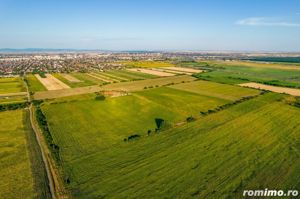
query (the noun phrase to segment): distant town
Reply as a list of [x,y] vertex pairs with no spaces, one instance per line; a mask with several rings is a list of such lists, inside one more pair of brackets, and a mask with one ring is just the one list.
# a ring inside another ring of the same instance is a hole
[[122,69],[125,65],[121,62],[128,61],[170,61],[174,62],[179,61],[193,61],[209,59],[216,60],[249,59],[256,59],[260,57],[268,57],[276,60],[276,58],[288,58],[290,63],[292,59],[299,59],[300,53],[274,53],[240,52],[159,52],[149,51],[109,52],[85,51],[74,51],[70,52],[61,50],[50,51],[44,50],[23,50],[18,51],[6,50],[2,49],[0,52],[0,76],[10,76],[23,75],[29,73],[59,73],[78,72],[99,71],[103,71],[113,69]]

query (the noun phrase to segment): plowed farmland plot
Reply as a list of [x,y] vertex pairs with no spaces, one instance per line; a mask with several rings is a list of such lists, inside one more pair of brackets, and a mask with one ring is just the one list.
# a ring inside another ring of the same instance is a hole
[[45,76],[47,77],[44,78],[37,74],[35,76],[47,89],[48,90],[57,90],[70,88],[70,87],[50,74],[46,74]]
[[238,84],[241,86],[246,87],[259,89],[266,90],[279,93],[284,93],[300,97],[300,89],[296,89],[283,87],[274,86],[266,85],[263,84],[250,82],[251,83]]
[[[219,120],[200,117],[200,111],[206,111],[231,102],[231,91],[243,89],[245,96],[254,95],[253,90],[233,86],[227,97],[225,93],[221,96],[210,96],[174,88],[164,87],[137,92],[131,95],[117,98],[111,98],[101,101],[90,99],[77,101],[73,100],[67,103],[60,103],[56,100],[52,105],[50,100],[42,105],[42,109],[47,118],[51,132],[55,142],[59,146],[62,160],[64,173],[70,180],[70,186],[76,198],[97,198],[101,197],[114,198],[143,198],[147,197],[154,198],[160,198],[164,196],[187,198],[196,192],[201,195],[206,192],[212,192],[221,180],[223,176],[211,176],[210,163],[214,169],[218,167],[213,157],[217,152],[213,149],[217,147],[220,151],[218,157],[224,155],[223,147],[229,147],[231,151],[231,146],[222,141],[223,134],[221,133],[213,140],[207,132],[227,123],[230,119],[234,119],[239,112],[227,112],[226,117],[222,115]],[[212,187],[198,190],[203,183],[196,183],[188,179],[192,176],[200,180],[206,178],[214,178],[218,179]],[[155,134],[156,119],[163,119],[168,127],[172,129]],[[180,127],[176,127],[191,116],[198,118],[197,122],[187,124]],[[124,142],[123,139],[135,134],[140,135],[140,139],[133,141]],[[171,154],[178,150],[182,150],[176,158]],[[192,142],[194,136],[198,137],[196,143]],[[232,151],[236,150],[238,145],[233,145]],[[202,165],[201,162],[208,162],[209,166]],[[220,91],[224,85],[218,83]],[[194,158],[190,159],[188,154],[193,154]],[[205,140],[209,141],[209,145],[205,146]],[[250,111],[248,107],[241,111]],[[186,188],[192,184],[192,190]],[[181,183],[176,183],[176,179],[181,180]],[[150,136],[147,136],[149,130],[151,130]],[[236,137],[240,132],[234,132]],[[201,127],[195,128],[196,123]],[[232,159],[227,166],[232,164]],[[64,117],[56,117],[60,114]],[[218,141],[217,145],[212,141]],[[156,192],[151,191],[154,187]],[[226,169],[221,166],[219,169]],[[215,112],[215,117],[219,114]],[[199,172],[200,168],[204,172]]]
[[162,68],[164,69],[172,71],[177,71],[191,73],[200,73],[204,71],[202,70],[190,68],[180,67],[164,67],[166,68]]

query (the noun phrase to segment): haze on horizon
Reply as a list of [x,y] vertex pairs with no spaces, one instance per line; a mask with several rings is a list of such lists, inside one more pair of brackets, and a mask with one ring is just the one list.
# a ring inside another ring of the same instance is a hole
[[242,1],[234,0],[217,0],[207,1],[187,0],[183,1],[175,0],[155,0],[147,1],[129,0],[91,1],[67,0],[60,1],[56,0],[39,1],[35,0],[22,1],[18,0],[0,0],[0,48],[27,48],[84,49],[119,50],[212,50],[221,51],[225,50],[244,51],[300,51],[300,1],[275,0],[271,1],[247,0]]

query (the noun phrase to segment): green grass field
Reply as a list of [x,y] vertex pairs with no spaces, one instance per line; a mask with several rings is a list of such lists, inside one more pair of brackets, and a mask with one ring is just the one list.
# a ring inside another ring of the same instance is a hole
[[[101,82],[96,81],[93,79],[91,79],[87,77],[87,76],[82,73],[74,73],[68,74],[75,77],[81,81],[82,82],[71,82],[69,81],[60,74],[58,73],[56,73],[51,75],[55,76],[54,77],[58,79],[72,88],[88,86],[97,84],[98,83],[103,83]],[[80,78],[77,78],[78,77]]]
[[82,81],[83,83],[84,81],[84,86],[99,85],[104,83],[104,82],[96,78],[94,78],[85,73],[72,73],[72,77],[73,76]]
[[21,78],[17,77],[12,77],[14,78],[0,78],[0,94],[11,93],[25,92],[26,90],[22,81]]
[[[212,70],[211,72],[203,73],[196,75],[202,79],[213,81],[222,83],[233,84],[248,82],[257,82],[279,86],[293,87],[300,88],[300,67],[298,66],[282,64],[267,64],[259,63],[237,62],[204,62],[201,64],[208,64],[205,66]],[[299,70],[292,69],[290,67],[298,69]]]
[[[230,87],[230,89],[224,89],[223,95],[213,96],[203,95],[198,92],[191,92],[180,89],[165,87],[136,92],[129,96],[107,99],[103,101],[97,101],[90,96],[78,96],[78,101],[73,97],[69,101],[65,99],[45,102],[41,107],[46,116],[54,141],[60,148],[63,167],[66,176],[71,179],[70,187],[75,198],[102,198],[105,194],[109,198],[147,198],[147,193],[150,198],[159,198],[157,194],[169,195],[161,190],[156,192],[146,190],[148,186],[163,186],[159,182],[155,183],[149,178],[144,177],[151,173],[159,178],[165,175],[158,170],[161,166],[164,170],[171,169],[165,165],[171,160],[165,155],[173,150],[177,152],[182,140],[177,142],[178,128],[158,134],[154,133],[156,118],[161,118],[167,121],[170,126],[175,127],[186,121],[186,118],[192,116],[200,121],[204,120],[200,115],[200,111],[205,111],[233,101],[239,97],[232,94],[232,92],[241,92],[239,98],[260,93],[254,90],[202,81],[198,81],[218,92],[224,88]],[[143,138],[133,142],[125,143],[123,139],[134,134],[140,134]],[[153,164],[153,168],[148,171],[136,168],[146,166],[146,164]],[[200,123],[209,129],[213,125],[219,125],[223,122],[217,122],[216,124]],[[191,139],[189,129],[179,135],[184,137],[185,135]],[[189,128],[195,123],[188,123],[181,128],[185,129]],[[173,172],[165,180],[176,177]],[[147,132],[150,128],[152,135],[148,137]],[[179,167],[177,172],[181,174],[180,165],[176,163]],[[165,135],[171,136],[169,142]],[[135,189],[134,183],[140,189]],[[165,142],[169,143],[166,149]],[[145,178],[148,184],[141,178]],[[58,118],[57,115],[64,115]],[[187,196],[185,192],[182,196]],[[118,183],[119,179],[123,181]],[[121,169],[122,165],[126,166]]]
[[47,90],[43,85],[34,75],[30,74],[28,75],[26,75],[26,79],[28,84],[29,90],[32,92],[42,91],[46,91]]
[[[288,190],[299,190],[300,184],[300,113],[299,98],[291,96],[241,87],[234,84],[252,81],[268,84],[292,87],[300,87],[300,72],[296,64],[262,63],[235,61],[224,62],[220,61],[194,62],[176,62],[178,66],[206,69],[206,72],[194,75],[199,78],[186,75],[156,78],[150,75],[123,70],[113,70],[91,73],[116,82],[105,85],[103,81],[84,73],[72,73],[72,75],[83,82],[72,83],[59,74],[53,75],[73,88],[48,92],[36,92],[33,99],[46,99],[39,105],[46,118],[56,152],[55,157],[66,186],[75,198],[93,199],[98,198],[149,198],[153,199],[170,198],[206,198],[210,199],[243,198],[243,190],[271,189]],[[0,186],[0,198],[15,198],[19,195],[15,190],[21,189],[25,198],[50,198],[43,168],[39,168],[42,163],[38,146],[30,129],[26,110],[0,112],[0,160],[6,164],[1,164],[0,177],[5,179]],[[102,99],[96,98],[101,91],[122,91],[129,95]],[[165,127],[157,131],[157,119],[164,119]],[[151,63],[138,62],[138,67],[156,67]],[[0,103],[7,103],[5,98],[1,98]],[[32,83],[36,89],[38,84]],[[23,175],[13,175],[20,172]],[[16,185],[17,189],[11,190]]]
[[179,89],[208,96],[212,96],[220,98],[222,98],[230,100],[236,100],[246,96],[257,95],[258,91],[253,89],[253,90],[248,89],[246,90],[238,86],[227,85],[223,84],[221,87],[219,83],[218,83],[203,81],[193,81],[195,82],[191,82],[182,84],[178,84],[171,86],[170,87]]
[[0,97],[0,104],[4,104],[13,103],[25,102],[27,100],[27,96],[11,96],[7,97]]
[[49,198],[49,193],[47,190],[47,184],[40,154],[33,132],[32,132],[29,124],[27,111],[23,110],[12,111],[0,112],[0,180],[0,198],[5,198],[9,199],[18,198]]
[[[154,129],[154,117],[160,117],[173,121],[178,121],[204,107],[212,106],[212,102],[221,103],[214,98],[209,102],[203,96],[167,88],[161,88],[138,93],[132,96],[116,98],[101,102],[91,100],[58,104],[43,105],[43,110],[46,115],[55,140],[61,148],[65,175],[70,178],[70,186],[76,198],[198,198],[242,198],[242,190],[260,187],[268,187],[284,189],[294,189],[300,186],[299,159],[299,146],[297,141],[300,135],[300,112],[298,108],[286,104],[282,99],[283,95],[269,93],[219,112],[205,117],[200,117],[197,121],[156,134],[145,136],[147,129]],[[137,141],[126,143],[121,140],[132,133],[140,133],[144,136]],[[174,103],[167,100],[174,99],[175,95],[181,96]],[[57,119],[56,114],[65,115],[64,119]],[[77,109],[76,113],[71,111]]]

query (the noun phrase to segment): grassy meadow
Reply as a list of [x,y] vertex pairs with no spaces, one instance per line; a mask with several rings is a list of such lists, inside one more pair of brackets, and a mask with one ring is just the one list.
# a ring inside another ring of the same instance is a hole
[[[100,198],[106,196],[110,198],[157,198],[172,196],[179,191],[183,191],[177,197],[189,196],[190,192],[183,187],[192,182],[188,180],[190,173],[185,176],[183,183],[188,183],[181,187],[178,181],[169,182],[187,170],[181,170],[182,165],[178,161],[190,161],[189,155],[183,154],[175,158],[171,155],[173,151],[187,151],[191,152],[187,142],[191,143],[198,131],[192,127],[197,123],[205,126],[200,127],[208,130],[226,123],[226,121],[207,121],[199,112],[215,108],[246,96],[256,95],[260,92],[254,90],[204,81],[195,81],[194,92],[183,88],[161,87],[132,93],[132,95],[114,98],[109,98],[102,101],[95,100],[91,95],[75,98],[70,100],[64,99],[45,102],[41,107],[47,119],[50,130],[55,143],[59,146],[62,165],[65,175],[70,181],[69,186],[75,198]],[[172,129],[155,133],[156,126],[155,122],[156,118],[164,119]],[[197,91],[203,86],[211,87],[211,93],[217,93],[224,88],[223,94],[212,96]],[[135,134],[139,134],[141,139],[124,143],[123,139]],[[174,193],[169,192],[173,182],[178,182],[178,188],[174,189]],[[191,116],[199,121],[186,124],[186,119]],[[147,137],[147,131],[151,129],[151,134]],[[150,187],[155,187],[156,192],[151,191]],[[238,97],[234,92],[242,92]],[[200,180],[206,176],[199,175]],[[158,180],[158,178],[164,179],[165,182]],[[188,169],[194,164],[187,165]],[[168,154],[173,157],[168,159]],[[171,185],[164,184],[168,181]],[[204,172],[210,172],[204,168]],[[64,115],[58,118],[57,115]],[[183,145],[186,147],[177,148]],[[238,114],[233,111],[233,115]]]
[[[129,67],[159,67],[176,66],[204,69],[205,72],[192,75],[178,75],[170,77],[162,77],[125,70],[111,70],[102,72],[76,73],[68,74],[81,81],[77,82],[62,74],[52,74],[57,78],[72,88],[46,92],[43,85],[32,75],[26,76],[30,91],[35,92],[32,99],[37,100],[33,105],[41,107],[38,118],[43,118],[43,129],[47,129],[46,140],[51,140],[52,151],[67,188],[76,199],[113,198],[127,198],[132,199],[149,198],[153,199],[170,198],[203,198],[214,199],[243,198],[243,190],[260,189],[299,190],[300,180],[300,98],[296,97],[237,86],[236,84],[247,82],[256,82],[272,85],[300,88],[300,69],[297,63],[262,63],[246,61],[199,61],[173,62],[130,61],[121,63]],[[21,109],[13,111],[0,111],[0,198],[50,198],[47,181],[39,148],[31,128],[27,109]],[[25,96],[16,96],[8,97],[1,94],[26,91],[21,78],[0,79],[0,104],[25,100]],[[112,97],[101,97],[102,90]]]
[[[43,110],[48,120],[50,128],[56,143],[60,146],[63,165],[65,175],[70,179],[70,187],[75,198],[214,198],[242,198],[242,190],[260,187],[268,187],[286,189],[294,189],[300,186],[299,148],[297,141],[300,135],[300,129],[299,125],[300,113],[299,108],[286,104],[284,100],[284,95],[268,93],[213,114],[199,117],[197,121],[146,136],[146,130],[154,127],[154,118],[159,117],[175,121],[179,121],[204,107],[208,108],[213,103],[223,103],[213,98],[209,102],[200,95],[168,88],[160,88],[136,93],[131,96],[117,98],[99,102],[90,100],[77,102],[45,104]],[[140,139],[132,142],[125,142],[121,139],[138,131],[143,135]],[[57,120],[54,114],[65,115],[64,119]],[[166,103],[177,94],[178,101]],[[76,114],[71,110],[77,109]]]
[[1,97],[0,95],[0,104],[4,104],[17,103],[23,102],[27,101],[27,96],[23,95],[21,96],[11,96]]
[[33,92],[41,91],[45,91],[47,90],[39,80],[32,74],[28,74],[27,76],[26,74],[26,80],[30,91]]
[[211,69],[211,72],[202,73],[197,75],[199,78],[212,81],[229,84],[237,84],[251,81],[256,82],[278,86],[291,87],[300,88],[300,66],[291,65],[285,64],[272,64],[274,63],[266,64],[262,63],[242,62],[236,62],[238,61],[231,62],[207,61],[202,63],[205,67]]
[[26,91],[26,87],[25,89],[22,79],[18,77],[14,77],[10,78],[0,78],[0,94],[13,93],[24,92]]
[[12,199],[15,198],[26,198],[30,199],[35,198],[49,198],[49,193],[47,190],[47,183],[38,146],[33,133],[31,130],[28,119],[28,112],[24,110],[18,110],[14,111],[10,111],[0,112],[0,180],[0,198]]

